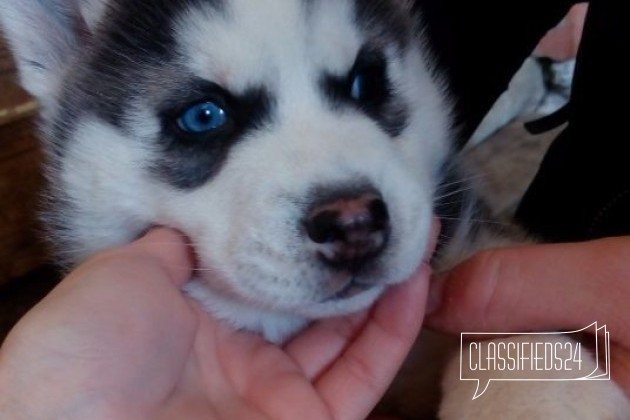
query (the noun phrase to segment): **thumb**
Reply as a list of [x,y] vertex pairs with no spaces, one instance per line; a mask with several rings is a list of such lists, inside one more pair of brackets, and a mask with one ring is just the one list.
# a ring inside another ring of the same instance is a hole
[[518,332],[581,328],[596,321],[602,324],[607,324],[610,331],[615,331],[619,340],[622,334],[630,334],[629,318],[625,312],[630,293],[630,236],[571,244],[535,245],[485,251],[464,262],[433,281],[430,293],[434,301],[433,310],[425,323],[432,328],[453,333],[465,331],[494,332]]
[[188,244],[188,239],[178,232],[168,228],[160,227],[150,231],[144,236],[126,247],[125,251],[140,254],[154,258],[170,276],[170,279],[176,286],[180,287],[190,279],[194,265],[194,252]]

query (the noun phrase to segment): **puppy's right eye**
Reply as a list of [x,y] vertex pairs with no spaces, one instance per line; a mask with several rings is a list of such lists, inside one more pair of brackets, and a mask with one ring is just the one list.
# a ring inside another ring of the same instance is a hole
[[229,123],[230,119],[228,113],[222,106],[215,102],[210,101],[206,101],[191,106],[183,111],[177,120],[178,127],[183,131],[190,134],[211,134],[214,132],[222,131]]

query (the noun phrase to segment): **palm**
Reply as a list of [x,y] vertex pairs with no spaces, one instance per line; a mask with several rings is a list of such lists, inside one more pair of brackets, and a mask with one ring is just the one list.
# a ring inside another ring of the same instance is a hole
[[[412,340],[415,331],[405,331],[411,322],[419,327],[422,317],[420,305],[404,315],[406,324],[400,325],[401,319],[392,315],[391,305],[400,304],[401,299],[423,300],[424,282],[415,282],[408,287],[416,290],[396,293],[389,296],[371,313],[321,322],[302,334],[282,349],[268,343],[256,336],[232,331],[198,310],[198,328],[184,377],[184,383],[179,385],[175,396],[170,399],[174,415],[207,416],[212,413],[214,418],[276,418],[281,419],[364,418],[385,389]],[[384,353],[390,361],[385,364],[381,362]]]

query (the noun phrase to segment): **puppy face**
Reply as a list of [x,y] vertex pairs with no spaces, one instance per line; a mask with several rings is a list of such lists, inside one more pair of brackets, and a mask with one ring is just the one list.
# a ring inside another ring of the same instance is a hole
[[[10,16],[44,20],[64,34],[63,40],[40,35],[28,45],[52,44],[56,55],[52,61],[29,50],[17,25],[5,20],[11,40],[20,53],[24,83],[43,99],[45,127],[52,159],[51,176],[55,209],[49,217],[64,251],[75,262],[98,250],[129,241],[151,225],[167,225],[181,230],[193,241],[199,260],[199,277],[212,292],[255,307],[313,318],[350,312],[370,304],[386,285],[404,281],[418,267],[427,247],[437,176],[448,150],[448,113],[438,85],[430,74],[410,9],[405,1],[301,0],[176,0],[48,1],[57,14],[43,18],[3,0]],[[45,2],[27,1],[35,11]]]

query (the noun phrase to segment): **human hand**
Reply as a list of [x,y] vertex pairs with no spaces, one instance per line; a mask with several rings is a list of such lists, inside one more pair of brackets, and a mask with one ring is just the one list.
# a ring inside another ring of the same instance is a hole
[[318,322],[281,349],[251,334],[232,331],[203,311],[179,290],[194,270],[190,255],[182,237],[171,231],[160,228],[131,245],[97,255],[73,272],[48,296],[21,320],[0,349],[0,412],[14,419],[90,419],[187,418],[240,419],[272,418],[283,419],[364,418],[381,397],[408,351],[422,323],[430,269],[422,267],[413,279],[387,293],[371,311],[347,317]]
[[433,283],[430,290],[431,313],[424,321],[429,327],[451,333],[466,331],[500,332],[505,331],[540,331],[580,329],[596,321],[607,326],[615,345],[611,352],[611,369],[614,380],[630,395],[630,280],[630,236],[572,244],[534,245],[485,251],[464,262]]

